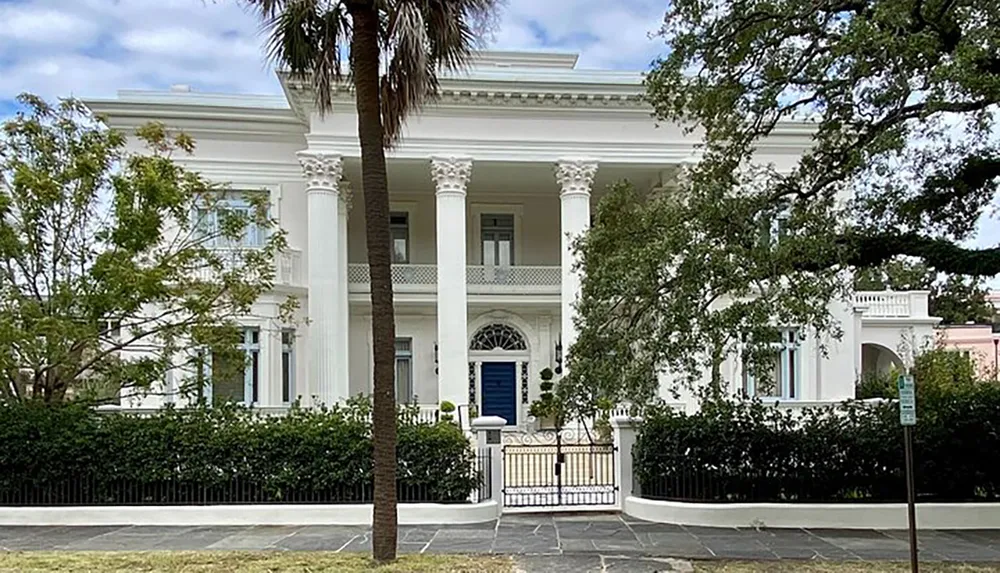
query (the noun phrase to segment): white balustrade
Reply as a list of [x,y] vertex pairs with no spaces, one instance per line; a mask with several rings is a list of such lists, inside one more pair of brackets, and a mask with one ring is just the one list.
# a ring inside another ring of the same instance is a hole
[[866,307],[863,316],[868,317],[880,317],[891,318],[911,316],[911,297],[909,292],[887,292],[856,292],[854,298],[855,305]]
[[[305,286],[302,277],[302,252],[294,249],[289,249],[279,253],[275,257],[275,284],[289,286]],[[206,266],[194,270],[194,278],[204,281],[220,280],[220,274],[226,272],[243,265],[243,256],[239,249],[219,249],[215,251],[223,267],[219,270]]]

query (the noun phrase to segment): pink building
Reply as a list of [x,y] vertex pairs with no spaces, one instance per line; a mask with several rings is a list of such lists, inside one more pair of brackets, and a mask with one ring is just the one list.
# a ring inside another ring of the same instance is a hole
[[965,325],[952,325],[939,328],[941,341],[946,348],[969,353],[970,357],[977,363],[980,375],[986,377],[996,377],[1000,363],[1000,333],[993,333],[993,325],[971,324]]

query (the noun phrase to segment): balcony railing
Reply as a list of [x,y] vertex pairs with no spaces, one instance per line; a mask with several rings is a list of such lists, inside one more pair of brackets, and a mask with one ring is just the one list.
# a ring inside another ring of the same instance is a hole
[[855,305],[864,308],[863,317],[868,318],[901,318],[928,317],[928,291],[884,291],[874,292],[860,291],[855,293],[854,298]]
[[[287,249],[277,254],[275,258],[275,284],[282,286],[306,286],[302,269],[302,252],[295,249]],[[225,253],[221,253],[220,257],[225,270],[229,270],[243,261],[237,250],[229,250]],[[215,278],[216,273],[213,269],[205,267],[195,271],[196,278],[207,281]]]
[[[558,293],[561,285],[561,267],[557,266],[468,266],[466,273],[469,294],[504,293],[528,292],[533,293]],[[435,292],[437,283],[437,266],[430,264],[398,264],[391,267],[392,284],[402,292],[424,291]],[[370,282],[370,273],[368,264],[349,264],[348,269],[348,281],[354,291],[366,291]]]

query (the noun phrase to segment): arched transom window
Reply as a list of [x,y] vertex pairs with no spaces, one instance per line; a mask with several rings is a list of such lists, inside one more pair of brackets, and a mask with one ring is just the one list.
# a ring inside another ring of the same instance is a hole
[[522,351],[527,350],[527,345],[523,336],[514,328],[506,324],[492,323],[481,328],[475,333],[470,346],[471,351],[492,351],[496,350],[515,351]]

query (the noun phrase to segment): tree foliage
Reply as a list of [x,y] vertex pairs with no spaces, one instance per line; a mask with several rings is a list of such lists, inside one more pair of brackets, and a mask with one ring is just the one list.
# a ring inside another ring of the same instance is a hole
[[[141,153],[130,152],[125,134],[108,128],[74,99],[51,105],[34,96],[20,96],[23,109],[3,125],[0,148],[0,394],[6,401],[33,398],[56,402],[69,397],[111,397],[159,390],[168,370],[189,374],[178,382],[182,392],[207,381],[194,375],[207,356],[232,357],[229,363],[242,365],[243,355],[236,350],[237,318],[249,314],[256,299],[272,287],[275,276],[274,258],[286,240],[268,216],[266,196],[248,196],[250,208],[237,212],[221,207],[227,191],[176,165],[171,154],[192,152],[195,143],[184,134],[168,132],[161,124],[144,125],[135,135],[147,148]],[[265,239],[255,249],[217,248],[238,243],[252,224]],[[211,214],[214,224],[207,228],[203,219]]]
[[[752,363],[765,364],[776,326],[805,327],[807,333],[838,333],[834,316],[856,270],[877,266],[898,256],[913,256],[935,272],[988,277],[1000,273],[1000,247],[976,248],[967,246],[997,189],[1000,161],[996,130],[1000,80],[1000,3],[993,0],[677,0],[669,4],[660,35],[668,44],[668,56],[654,64],[646,79],[647,97],[657,121],[681,126],[703,143],[673,183],[649,193],[623,186],[612,191],[599,208],[596,226],[579,246],[586,272],[580,309],[581,336],[569,359],[578,395],[597,393],[647,398],[654,394],[653,373],[665,369],[690,381],[708,369],[716,382],[722,358],[742,353]],[[762,143],[781,146],[806,139],[810,142],[795,166],[768,164]]]
[[898,291],[917,290],[929,291],[929,312],[931,316],[940,317],[943,324],[992,323],[995,311],[993,307],[987,300],[988,291],[981,278],[956,275],[941,277],[924,263],[903,258],[896,258],[876,267],[859,269],[855,276],[854,285],[857,290],[894,290]]

